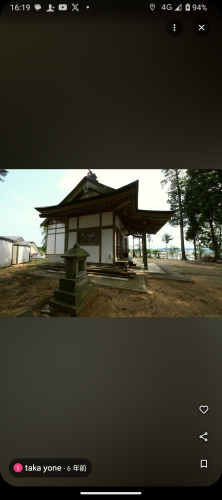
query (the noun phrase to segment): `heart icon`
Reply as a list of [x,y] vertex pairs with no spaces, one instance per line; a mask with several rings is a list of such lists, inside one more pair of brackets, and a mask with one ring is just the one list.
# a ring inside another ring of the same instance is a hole
[[203,414],[207,413],[207,412],[209,409],[210,408],[206,405],[201,405],[199,408],[199,409]]

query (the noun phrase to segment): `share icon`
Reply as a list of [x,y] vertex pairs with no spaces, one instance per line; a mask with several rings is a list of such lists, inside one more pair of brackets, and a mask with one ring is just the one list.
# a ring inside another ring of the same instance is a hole
[[204,437],[208,435],[208,434],[206,431],[204,434],[199,436],[199,438],[204,439],[204,441],[208,441],[208,438]]

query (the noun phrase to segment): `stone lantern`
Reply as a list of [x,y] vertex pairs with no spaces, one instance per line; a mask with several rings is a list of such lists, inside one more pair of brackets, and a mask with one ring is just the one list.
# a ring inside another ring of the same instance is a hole
[[88,275],[86,271],[86,259],[90,254],[80,247],[78,243],[76,243],[73,248],[64,253],[61,257],[66,259],[66,278],[60,278],[60,282],[59,289],[54,291],[54,297],[49,302],[50,306],[55,307],[63,311],[70,313],[75,316],[78,315],[86,304],[98,294],[98,287],[91,283]]

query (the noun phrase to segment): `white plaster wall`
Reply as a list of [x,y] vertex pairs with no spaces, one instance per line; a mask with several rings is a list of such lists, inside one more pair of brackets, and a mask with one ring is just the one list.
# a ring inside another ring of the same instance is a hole
[[90,256],[86,258],[86,262],[99,263],[99,246],[82,246],[80,247],[87,251],[90,255]]
[[48,229],[55,229],[56,225],[55,227],[55,224],[50,224],[52,225],[48,225]]
[[113,224],[113,212],[107,212],[102,214],[102,226],[114,225]]
[[18,264],[26,262],[30,262],[29,261],[30,248],[28,247],[18,246]]
[[61,234],[57,234],[56,237],[56,247],[55,254],[62,254],[64,253],[65,245],[65,233]]
[[15,246],[13,248],[13,259],[12,263],[14,266],[17,262],[17,248],[19,247]]
[[0,240],[0,267],[2,267],[11,266],[12,252],[12,244],[13,243],[2,240]]
[[70,232],[68,236],[68,250],[72,248],[73,248],[73,247],[75,244],[77,240],[77,232]]
[[37,249],[35,247],[32,243],[30,243],[31,247],[31,249],[30,253],[37,253]]
[[55,235],[48,235],[47,238],[47,246],[46,253],[49,254],[54,254],[55,252]]
[[65,224],[61,223],[57,223],[57,229],[60,228],[64,228],[65,230]]
[[72,217],[74,218],[70,218],[69,221],[69,229],[77,229],[77,217]]
[[115,220],[115,224],[121,231],[121,229],[123,225],[118,215],[117,217],[116,215]]
[[100,214],[92,214],[94,215],[80,216],[79,219],[79,228],[83,228],[98,227],[100,226]]
[[34,245],[30,243],[31,247],[31,249],[30,253],[37,253],[38,251],[38,255],[40,253],[37,247]]
[[109,256],[112,254],[113,254],[113,229],[103,229],[101,232],[101,242],[102,246],[101,253],[101,263],[113,263],[113,259]]

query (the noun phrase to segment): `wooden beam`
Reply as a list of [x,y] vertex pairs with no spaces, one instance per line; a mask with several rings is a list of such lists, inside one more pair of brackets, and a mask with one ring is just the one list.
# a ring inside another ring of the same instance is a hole
[[115,209],[116,211],[128,204],[132,201],[130,196],[130,199],[127,200],[121,203],[115,207]]

